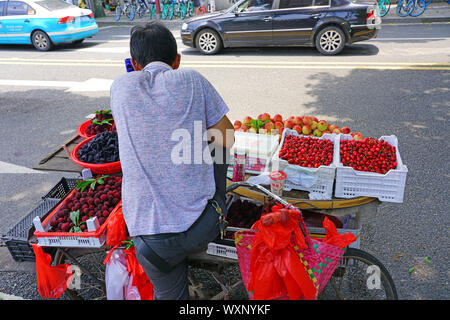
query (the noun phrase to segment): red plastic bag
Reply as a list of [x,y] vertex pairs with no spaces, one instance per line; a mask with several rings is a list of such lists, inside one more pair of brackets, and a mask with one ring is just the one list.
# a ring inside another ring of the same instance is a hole
[[34,244],[32,245],[36,260],[36,272],[38,291],[43,298],[52,298],[56,299],[60,297],[68,287],[72,280],[72,272],[70,264],[63,264],[55,266],[51,266],[51,255],[44,252],[41,246]]
[[[248,290],[253,292],[254,299],[260,300],[267,299],[274,299],[287,296],[292,300],[303,298],[306,299],[314,299],[316,295],[316,289],[304,266],[301,262],[294,248],[306,248],[306,244],[302,233],[299,226],[299,212],[295,210],[280,209],[279,211],[274,212],[263,215],[252,227],[252,229],[257,229],[251,246],[250,271],[250,276]],[[279,208],[271,208],[277,210]]]
[[127,240],[127,229],[122,210],[118,210],[113,216],[108,219],[106,238],[106,244],[112,247],[116,246]]
[[325,217],[323,222],[323,226],[326,232],[326,234],[322,242],[342,248],[344,248],[356,240],[355,236],[351,233],[349,232],[341,235],[337,231],[335,224],[326,217]]

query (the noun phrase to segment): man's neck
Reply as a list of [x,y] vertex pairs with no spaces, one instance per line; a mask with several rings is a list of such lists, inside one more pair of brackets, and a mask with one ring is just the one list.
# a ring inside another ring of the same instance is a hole
[[172,67],[166,63],[161,61],[154,61],[149,63],[143,68],[145,69],[152,66],[164,66],[169,68],[172,69]]

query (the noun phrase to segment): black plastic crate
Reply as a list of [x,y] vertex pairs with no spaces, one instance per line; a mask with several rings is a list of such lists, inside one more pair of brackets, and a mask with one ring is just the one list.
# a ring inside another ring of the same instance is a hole
[[64,198],[75,188],[79,181],[82,181],[82,177],[76,179],[74,178],[65,178],[63,177],[46,195],[41,198],[45,199],[47,198],[58,199],[62,199]]
[[33,220],[37,215],[42,219],[56,207],[60,203],[61,199],[47,198],[40,201],[40,203],[33,209],[20,221],[2,237],[2,241],[6,244],[12,256],[15,261],[35,261],[35,257],[34,252],[31,246],[28,242],[28,240],[31,235],[31,231],[34,230]]

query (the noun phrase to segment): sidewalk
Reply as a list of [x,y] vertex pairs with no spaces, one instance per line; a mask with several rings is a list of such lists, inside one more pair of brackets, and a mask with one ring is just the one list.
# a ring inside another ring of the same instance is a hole
[[390,10],[386,16],[382,17],[383,24],[394,23],[420,23],[443,22],[450,22],[450,5],[446,2],[432,3],[428,5],[424,13],[417,17],[411,17],[409,16],[405,17],[401,17],[397,15],[397,4],[391,4]]
[[[382,18],[382,22],[385,24],[396,23],[420,23],[443,22],[450,22],[450,5],[445,2],[434,3],[432,2],[426,9],[424,13],[418,17],[399,17],[396,12],[396,4],[392,4],[387,15]],[[127,26],[142,25],[150,21],[149,15],[148,14],[141,18],[136,17],[131,21],[126,17],[123,16],[118,22],[114,20],[114,13],[109,11],[104,13],[108,16],[100,18],[95,18],[99,27],[112,26]],[[172,30],[181,28],[183,22],[190,19],[179,20],[181,19],[165,20],[158,20]]]

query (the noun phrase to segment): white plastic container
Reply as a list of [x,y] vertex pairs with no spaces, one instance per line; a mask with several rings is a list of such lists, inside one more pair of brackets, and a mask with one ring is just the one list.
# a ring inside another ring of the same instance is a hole
[[230,150],[231,160],[233,157],[235,150],[245,151],[247,155],[245,167],[245,172],[250,173],[259,174],[265,171],[269,171],[271,159],[279,144],[279,135],[256,134],[256,133],[241,132],[237,131],[235,134],[235,142],[233,146]]
[[[360,237],[362,225],[358,215],[350,217],[349,216],[351,223],[349,225],[344,228],[337,228],[337,232],[340,234],[344,234],[349,232],[353,234],[356,238],[356,241],[355,241],[349,245],[349,247],[359,249],[360,247]],[[318,227],[308,226],[307,224],[307,229],[310,236],[314,238],[315,237],[322,238],[324,237],[326,232],[324,228],[322,227]]]
[[287,176],[283,189],[288,191],[292,189],[307,191],[309,192],[310,199],[324,200],[328,200],[332,198],[336,167],[336,160],[334,154],[332,163],[328,166],[322,165],[317,168],[309,168],[290,164],[285,160],[279,158],[279,152],[283,146],[284,140],[287,135],[291,135],[303,137],[308,137],[316,139],[326,139],[331,141],[334,145],[333,151],[335,154],[336,147],[335,143],[336,139],[336,134],[324,134],[322,137],[306,136],[298,134],[297,131],[289,129],[284,129],[281,140],[278,148],[274,154],[272,160],[272,170],[274,171],[279,170],[285,172]]
[[238,260],[237,251],[235,247],[223,245],[212,242],[208,244],[207,252],[205,253],[212,255],[219,256],[231,259]]
[[345,140],[352,140],[353,136],[346,134],[341,134],[336,137],[335,152],[334,158],[337,158],[336,180],[335,191],[335,197],[342,198],[352,198],[360,196],[374,197],[386,202],[402,203],[403,200],[407,174],[408,170],[406,165],[403,164],[399,151],[398,144],[398,140],[395,135],[387,136],[382,136],[377,140],[383,140],[396,147],[396,156],[397,168],[389,170],[386,174],[382,174],[371,172],[365,172],[356,170],[351,167],[343,166],[340,157],[340,141]]

